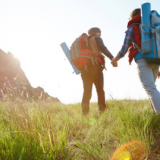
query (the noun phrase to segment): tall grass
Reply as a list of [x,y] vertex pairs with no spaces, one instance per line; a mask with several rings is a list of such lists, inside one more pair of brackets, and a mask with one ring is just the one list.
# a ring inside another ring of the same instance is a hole
[[96,103],[92,103],[90,109],[90,115],[83,117],[81,114],[81,109],[80,104],[69,104],[71,105],[56,104],[43,101],[39,102],[11,101],[7,100],[4,102],[0,102],[0,159],[9,160],[51,160],[49,159],[58,160],[109,160],[114,151],[123,144],[131,140],[141,140],[146,145],[149,155],[148,160],[160,160],[160,116],[154,115],[150,107],[148,101],[133,101],[129,100],[117,101],[111,101],[107,102],[111,107],[102,114],[98,112]]

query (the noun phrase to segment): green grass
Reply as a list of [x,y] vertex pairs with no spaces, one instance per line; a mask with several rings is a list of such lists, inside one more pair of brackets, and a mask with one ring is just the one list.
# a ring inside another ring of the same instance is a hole
[[49,159],[58,160],[109,160],[114,151],[123,144],[131,140],[141,140],[146,145],[149,155],[148,160],[160,160],[160,117],[153,114],[148,101],[135,101],[127,100],[117,101],[107,101],[111,109],[106,110],[103,114],[100,114],[97,109],[98,108],[96,103],[91,103],[89,116],[82,117],[80,104],[73,104],[67,105],[59,104],[55,104],[47,102],[32,102],[18,101],[12,102],[8,100],[4,102],[0,102],[0,159],[5,160],[51,160]]

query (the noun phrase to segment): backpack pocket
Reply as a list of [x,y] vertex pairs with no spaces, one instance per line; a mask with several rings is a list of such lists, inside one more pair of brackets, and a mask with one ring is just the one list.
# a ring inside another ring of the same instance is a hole
[[156,40],[156,45],[158,56],[159,59],[160,57],[160,23],[159,26],[157,26],[155,30]]
[[88,59],[84,57],[81,57],[77,58],[73,61],[75,62],[73,62],[77,69],[81,69],[86,65],[88,60],[86,60]]
[[151,34],[150,30],[151,30],[150,26],[143,24],[140,25],[141,35],[142,40],[141,45],[141,53],[144,55],[148,55],[151,51],[152,47],[151,42],[151,38],[150,34]]

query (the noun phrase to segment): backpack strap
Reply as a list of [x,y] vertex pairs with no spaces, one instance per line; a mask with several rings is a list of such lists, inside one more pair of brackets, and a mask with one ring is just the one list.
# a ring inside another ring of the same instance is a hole
[[141,50],[135,42],[133,39],[131,43],[134,45],[132,46],[138,50],[138,52],[142,53],[141,52]]
[[149,26],[145,24],[140,24],[140,28],[144,34],[149,34],[149,32],[146,32],[143,27],[143,26],[148,28],[148,29],[152,30],[153,29]]
[[156,29],[152,28],[151,33],[152,33],[152,37],[153,47],[154,57],[156,57],[156,49],[155,36],[155,30]]
[[133,23],[129,26],[134,25],[140,25],[142,23]]
[[[132,42],[130,42],[134,45],[132,46],[138,50],[138,52],[142,53],[141,52],[141,50],[132,38]],[[135,25],[139,25],[140,28],[141,23],[133,23],[129,26]]]
[[154,57],[156,57],[156,47],[155,38],[156,40],[155,35],[155,28],[153,23],[151,29],[152,37],[153,47]]
[[88,46],[87,35],[85,35],[86,46]]
[[88,38],[87,34],[83,33],[80,37],[85,37],[86,45],[87,47],[88,45],[88,43],[87,38]]

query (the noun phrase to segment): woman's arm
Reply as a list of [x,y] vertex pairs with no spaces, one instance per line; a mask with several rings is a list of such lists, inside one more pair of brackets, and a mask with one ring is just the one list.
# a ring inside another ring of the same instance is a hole
[[119,59],[120,59],[125,56],[126,52],[127,52],[130,45],[132,41],[134,33],[134,30],[132,26],[130,26],[126,32],[126,34],[123,45],[121,49],[117,55],[112,61],[111,63],[112,63],[114,67],[115,65]]

